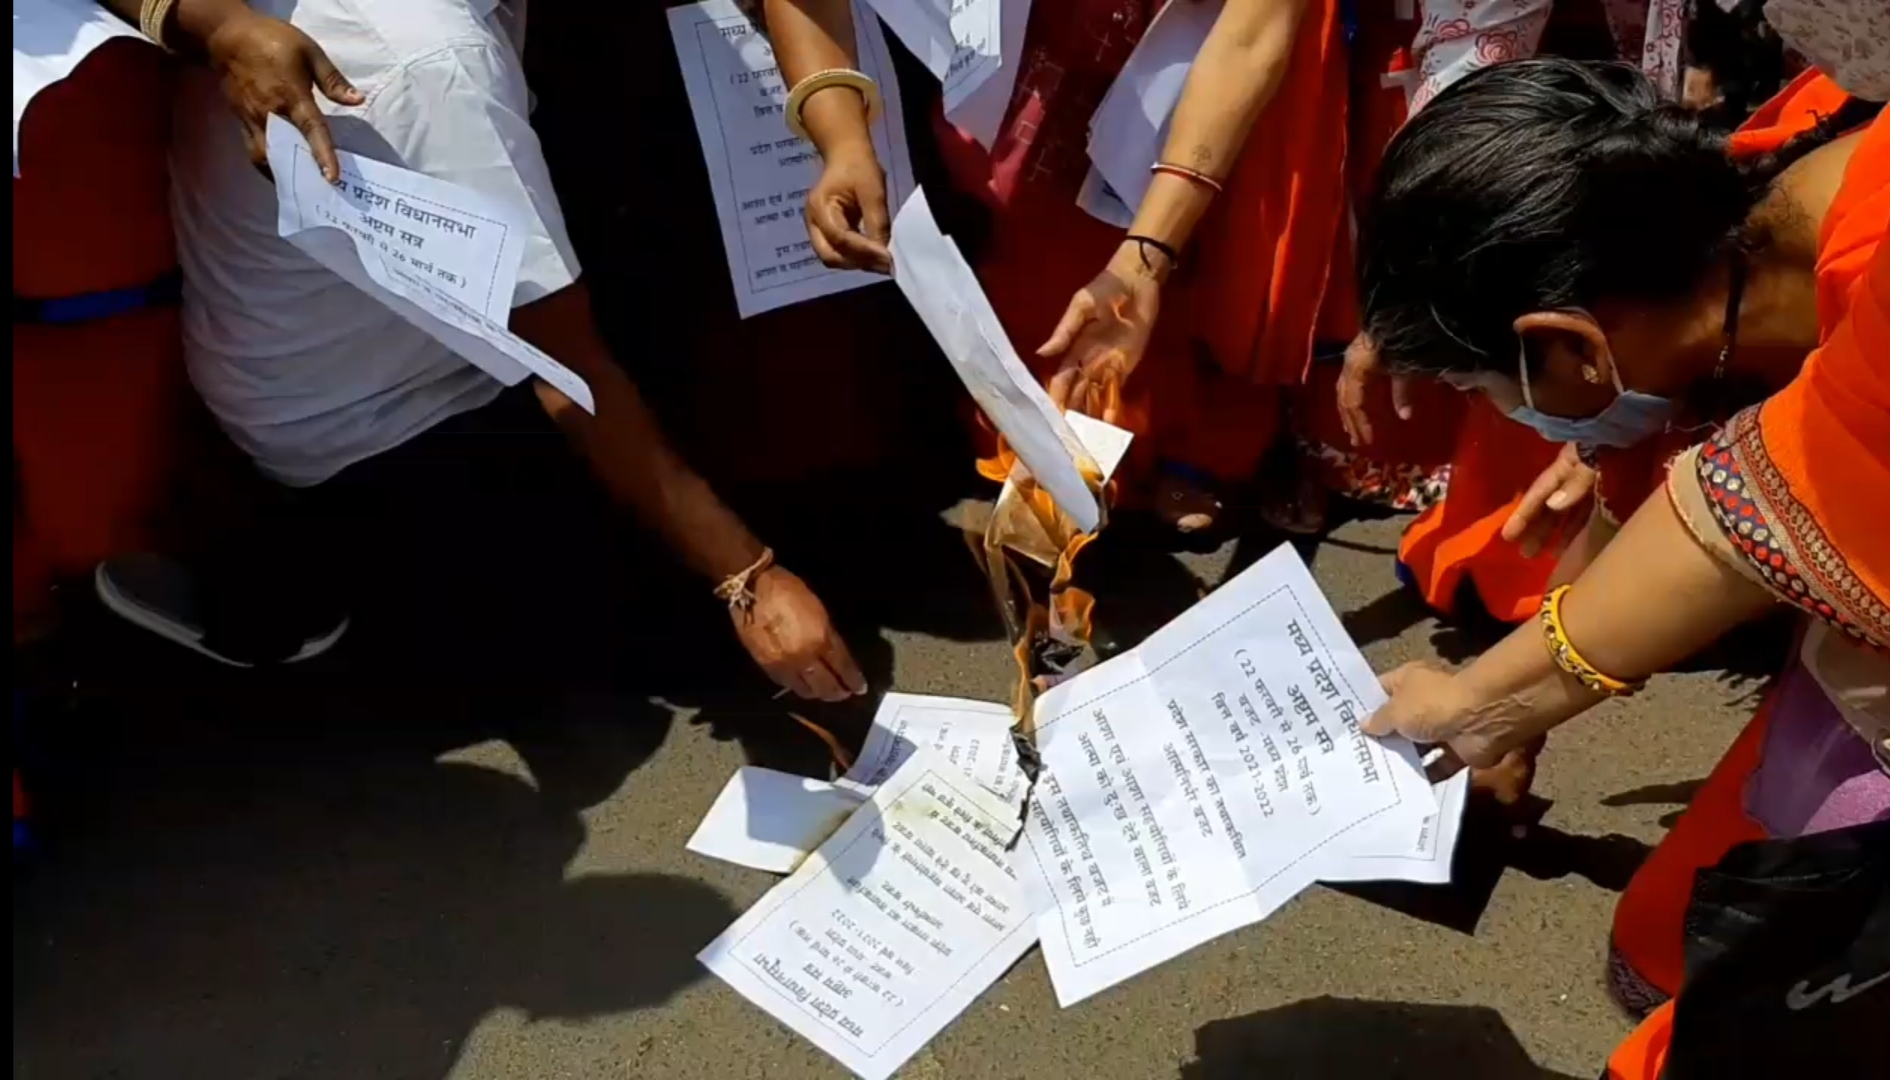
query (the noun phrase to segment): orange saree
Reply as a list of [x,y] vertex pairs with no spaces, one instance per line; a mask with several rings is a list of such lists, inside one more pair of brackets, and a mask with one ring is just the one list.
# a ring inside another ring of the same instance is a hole
[[[1682,458],[1668,485],[1696,484],[1718,528],[1757,579],[1784,600],[1869,648],[1882,651],[1890,641],[1890,535],[1876,493],[1890,487],[1890,281],[1890,250],[1881,243],[1890,227],[1890,124],[1880,118],[1866,130],[1822,225],[1817,269],[1818,313],[1822,340],[1791,383],[1759,405],[1741,412],[1709,442]],[[1622,896],[1613,927],[1615,984],[1631,1004],[1644,1005],[1677,991],[1683,973],[1682,923],[1695,871],[1718,861],[1731,845],[1767,834],[1748,812],[1751,779],[1766,757],[1767,728],[1784,722],[1789,677],[1775,683],[1754,719]],[[1752,129],[1744,148],[1766,150],[1843,103],[1843,93],[1815,75],[1795,82],[1766,114],[1780,130]]]

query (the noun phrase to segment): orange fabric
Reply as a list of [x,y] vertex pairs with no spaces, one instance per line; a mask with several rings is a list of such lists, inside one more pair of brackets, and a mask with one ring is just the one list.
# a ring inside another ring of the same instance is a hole
[[[146,544],[146,527],[167,490],[188,412],[178,313],[174,308],[145,308],[105,319],[62,325],[16,324],[13,328],[13,451],[16,474],[14,569],[16,626],[43,601],[51,574],[80,574],[105,555]],[[87,58],[72,76],[34,98],[20,131],[21,176],[13,181],[13,263],[15,296],[49,300],[151,283],[176,267],[167,201],[170,70],[166,55],[142,42],[112,41]]]
[[[1880,501],[1866,496],[1890,486],[1890,300],[1890,250],[1880,244],[1890,224],[1890,126],[1880,119],[1864,134],[1822,227],[1818,285],[1821,329],[1826,339],[1788,386],[1758,407],[1760,447],[1737,438],[1733,445],[1749,492],[1766,487],[1777,530],[1792,532],[1804,564],[1796,568],[1817,587],[1837,579],[1861,584],[1841,587],[1859,611],[1867,611],[1874,596],[1880,629],[1890,565],[1890,545]],[[1677,991],[1683,969],[1683,920],[1696,870],[1716,863],[1731,845],[1765,835],[1741,805],[1746,779],[1759,764],[1764,731],[1778,684],[1675,826],[1632,880],[1616,911],[1614,945],[1635,971],[1669,995]],[[1835,108],[1827,79],[1798,79],[1764,114],[1788,129],[1800,130]],[[1736,421],[1730,431],[1751,428]],[[1827,555],[1820,561],[1813,540]]]
[[1480,395],[1470,395],[1451,464],[1448,498],[1413,520],[1401,538],[1398,557],[1411,582],[1431,608],[1452,613],[1466,581],[1491,615],[1506,622],[1519,622],[1534,615],[1557,557],[1547,552],[1526,558],[1518,545],[1503,541],[1499,533],[1530,483],[1553,462],[1561,448],[1505,416]]
[[1314,0],[1303,16],[1284,81],[1255,124],[1250,140],[1214,209],[1196,231],[1193,249],[1195,267],[1184,305],[1198,339],[1225,370],[1261,384],[1298,386],[1310,362],[1315,328],[1333,267],[1334,239],[1345,217],[1350,69],[1338,2]]
[[[1345,55],[1338,0],[1313,0],[1303,19],[1285,79],[1254,128],[1254,136],[1185,256],[1184,270],[1164,289],[1163,309],[1147,353],[1123,392],[1121,424],[1138,435],[1120,471],[1126,501],[1135,502],[1159,460],[1174,460],[1231,483],[1253,474],[1279,428],[1280,385],[1297,383],[1304,374],[1342,205],[1340,191],[1344,165]],[[1154,0],[1076,0],[1034,9],[1011,109],[990,153],[940,119],[941,153],[958,189],[975,194],[992,210],[991,229],[975,259],[977,272],[1005,329],[1035,375],[1046,379],[1060,362],[1035,357],[1074,294],[1103,269],[1121,241],[1122,230],[1087,215],[1074,201],[1089,166],[1086,149],[1088,120],[1158,8]]]
[[1672,1040],[1674,1003],[1668,1002],[1648,1016],[1610,1056],[1605,1080],[1660,1080]]
[[1745,813],[1743,800],[1746,783],[1760,761],[1765,732],[1779,684],[1775,683],[1757,712],[1714,769],[1670,831],[1634,875],[1617,904],[1612,931],[1612,943],[1637,975],[1670,996],[1678,992],[1684,970],[1684,920],[1696,871],[1716,864],[1733,845],[1765,836],[1762,827]]

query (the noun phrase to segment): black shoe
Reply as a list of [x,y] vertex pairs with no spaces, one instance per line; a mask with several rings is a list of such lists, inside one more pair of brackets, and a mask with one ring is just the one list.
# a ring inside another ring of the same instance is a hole
[[285,654],[277,657],[247,655],[247,650],[230,647],[235,637],[226,641],[215,638],[206,629],[205,600],[199,580],[186,566],[155,554],[137,553],[113,558],[100,563],[95,570],[95,592],[108,609],[133,624],[222,663],[245,668],[268,662],[293,663],[318,657],[335,646],[347,631],[350,621],[345,615],[301,639],[298,648],[280,650]]

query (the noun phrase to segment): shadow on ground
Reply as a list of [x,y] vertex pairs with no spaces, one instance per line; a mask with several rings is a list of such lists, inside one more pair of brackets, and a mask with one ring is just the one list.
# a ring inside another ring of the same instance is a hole
[[1196,1060],[1182,1067],[1180,1080],[1251,1080],[1256,1077],[1290,1077],[1294,1080],[1338,1080],[1452,1077],[1458,1080],[1576,1080],[1536,1065],[1497,1011],[1491,1008],[1397,1003],[1322,997],[1206,1025],[1196,1031]]

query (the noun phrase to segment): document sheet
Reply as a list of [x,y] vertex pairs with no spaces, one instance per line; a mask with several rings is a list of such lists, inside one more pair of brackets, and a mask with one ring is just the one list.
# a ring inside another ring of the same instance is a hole
[[946,119],[969,134],[988,150],[993,147],[1012,98],[1023,60],[1023,47],[1033,0],[991,0],[991,5],[999,9],[999,66],[979,83],[958,93],[955,101],[948,97],[945,110]]
[[[1222,8],[1222,0],[1191,0],[1185,3],[1169,3],[1158,13],[1093,115],[1090,127],[1089,157],[1114,198],[1131,209],[1139,206],[1151,181],[1150,167],[1160,160],[1171,119],[1196,56]],[[1090,193],[1079,197],[1079,205],[1101,219],[1113,222],[1114,209],[1108,201]]]
[[1295,552],[1283,545],[1131,650],[1052,689],[1039,700],[1036,724],[1042,769],[1031,800],[1019,863],[1033,894],[1047,964],[1061,1004],[1069,1005],[1223,933],[1265,917],[1321,875],[1351,834],[1370,827],[1413,842],[1438,809],[1411,743],[1370,739],[1359,730],[1377,681]]
[[1008,706],[964,699],[889,692],[881,701],[863,747],[851,768],[838,781],[828,782],[745,765],[730,779],[687,844],[689,851],[769,872],[789,873],[921,747],[925,747],[1011,806],[1008,844],[1021,826],[1021,805],[1029,789],[1013,742],[1014,716]]
[[1001,838],[1010,826],[1011,808],[928,748],[920,748],[805,862],[705,949],[699,957],[712,973],[865,1079],[879,1080],[890,1075],[1021,957],[1035,939],[1035,925]]
[[338,150],[342,179],[333,185],[323,176],[299,130],[275,115],[267,126],[268,158],[276,183],[279,234],[331,270],[501,382],[513,386],[529,374],[539,376],[590,413],[596,409],[589,387],[573,372],[506,329],[525,235],[516,215],[501,202],[475,190]]
[[981,287],[956,245],[941,233],[922,190],[915,192],[899,211],[891,229],[895,279],[973,397],[1036,480],[1073,522],[1086,533],[1100,524],[1100,510],[1077,465],[1090,454],[1018,356]]
[[[774,58],[772,47],[734,0],[707,0],[668,10],[668,18],[708,172],[739,313],[743,319],[784,306],[884,281],[884,277],[870,272],[829,270],[814,254],[804,218],[806,194],[820,176],[822,162],[813,144],[790,133],[783,116],[788,90]],[[853,10],[859,68],[879,85],[884,107],[872,126],[874,146],[885,173],[889,204],[897,207],[914,189],[898,88],[879,22],[856,4]]]

